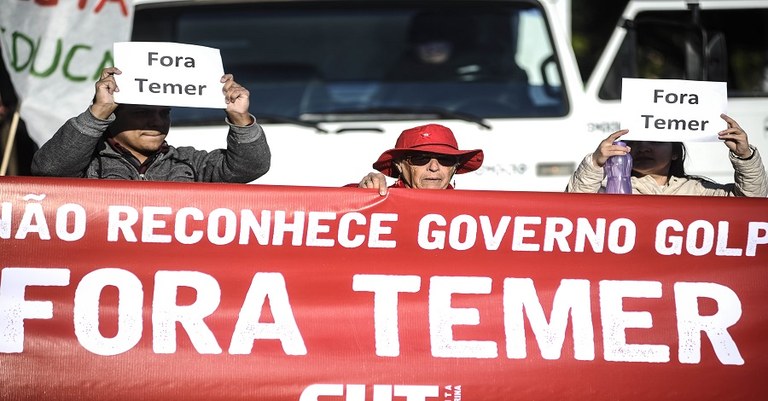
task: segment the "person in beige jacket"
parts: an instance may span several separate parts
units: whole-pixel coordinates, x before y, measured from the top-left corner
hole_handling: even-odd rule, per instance
[[[627,147],[613,144],[617,139],[629,131],[621,130],[612,134],[601,142],[595,152],[587,155],[569,180],[566,192],[596,193],[605,191],[604,174],[603,166],[610,156],[630,153],[633,159],[632,181],[632,194],[684,195],[764,197],[768,196],[768,180],[764,166],[757,148],[749,144],[746,132],[729,116],[722,113],[721,117],[728,123],[728,128],[718,133],[719,139],[723,140],[729,151],[729,157],[734,169],[734,183],[720,184],[701,177],[691,176],[684,173],[685,147],[681,142],[662,142],[626,141]]]

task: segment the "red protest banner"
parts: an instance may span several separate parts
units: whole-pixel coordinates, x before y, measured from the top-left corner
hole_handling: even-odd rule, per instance
[[[393,190],[385,198],[370,190],[214,184],[146,183],[65,179],[3,178],[0,182],[0,398],[18,400],[345,400],[350,401],[555,399],[559,400],[672,399],[759,399],[768,389],[765,381],[768,323],[768,272],[768,205],[766,199],[745,199],[460,191]]]

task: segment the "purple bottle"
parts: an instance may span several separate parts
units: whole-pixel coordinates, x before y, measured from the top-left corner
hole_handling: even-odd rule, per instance
[[[613,156],[609,157],[604,166],[605,174],[607,178],[606,193],[617,194],[632,194],[631,178],[632,164],[632,158],[628,152],[625,156]],[[626,147],[626,143],[621,141],[617,141],[613,144]]]

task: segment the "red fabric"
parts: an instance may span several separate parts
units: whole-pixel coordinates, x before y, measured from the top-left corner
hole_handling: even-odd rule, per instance
[[[484,157],[482,149],[466,150],[460,150],[453,132],[447,127],[437,124],[427,124],[404,130],[397,139],[395,147],[383,152],[377,161],[373,163],[373,168],[390,177],[397,178],[399,172],[393,167],[393,162],[409,152],[438,153],[437,154],[455,155],[460,159],[456,170],[457,174],[467,173],[478,169],[482,164]]]
[[[370,190],[221,184],[193,184],[0,177],[0,398],[18,400],[430,400],[651,400],[762,399],[767,391],[768,319],[768,200],[762,199],[470,191],[427,191],[392,189],[385,198]]]

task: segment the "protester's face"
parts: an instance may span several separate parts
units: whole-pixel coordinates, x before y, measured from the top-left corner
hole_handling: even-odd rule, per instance
[[[140,159],[156,152],[161,147],[170,128],[170,108],[159,106],[131,105],[124,104],[119,106],[115,111],[115,119],[110,126],[110,130],[114,135],[114,139]]]
[[[458,165],[458,159],[456,156],[424,153],[414,153],[396,162],[397,167],[401,170],[401,179],[407,187],[419,189],[447,189]]]
[[[636,174],[641,176],[648,175],[655,175],[668,176],[672,160],[675,160],[679,157],[673,153],[673,143],[669,142],[631,141],[627,142],[631,149],[630,153],[632,157],[633,166],[633,170]]]
[[[444,41],[432,41],[421,43],[417,46],[418,57],[425,63],[430,64],[440,64],[446,62],[450,57],[452,49],[451,43]]]

